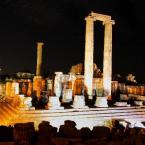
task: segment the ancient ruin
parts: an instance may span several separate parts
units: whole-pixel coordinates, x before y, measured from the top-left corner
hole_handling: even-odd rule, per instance
[[[97,21],[102,21],[104,26],[105,26],[104,41],[104,48],[103,67],[103,86],[104,94],[103,92],[104,97],[112,96],[111,95],[111,85],[112,67],[112,24],[114,24],[114,22],[115,21],[111,20],[111,16],[91,12],[85,19],[86,21],[86,30],[85,49],[85,66],[84,71],[85,69],[84,78],[85,79],[84,81],[86,86],[88,90],[88,95],[90,96],[90,100],[92,98],[92,94],[93,76],[93,63],[94,45],[94,22]],[[100,107],[100,105],[103,107],[104,102],[103,104],[99,104]],[[102,98],[103,100],[105,99],[103,98]],[[106,103],[105,107],[107,105]]]

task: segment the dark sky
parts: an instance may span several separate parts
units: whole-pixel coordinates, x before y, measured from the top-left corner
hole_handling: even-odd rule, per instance
[[[125,76],[129,73],[132,73],[138,77],[136,78],[145,80],[145,11],[145,1],[143,0],[79,0],[4,0],[0,2],[0,66],[4,72],[14,72],[26,70],[29,70],[34,73],[36,64],[36,44],[39,40],[45,42],[43,54],[43,71],[63,71],[67,72],[69,70],[70,66],[84,61],[85,35],[85,22],[84,18],[92,11],[99,13],[110,15],[116,23],[113,27],[113,74],[119,73]],[[95,38],[94,43],[95,49],[94,60],[102,70],[103,41],[104,27],[100,22],[95,22]]]

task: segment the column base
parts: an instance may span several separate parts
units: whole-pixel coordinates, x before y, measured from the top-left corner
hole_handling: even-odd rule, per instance
[[[87,108],[89,107],[85,105],[85,97],[82,95],[76,95],[75,94],[73,103],[72,107],[76,109],[78,109],[81,108],[79,109]]]
[[[50,96],[49,99],[47,106],[44,108],[52,110],[57,110],[64,109],[64,107],[60,106],[60,104],[59,97],[55,96]]]
[[[108,97],[96,97],[96,99],[95,106],[98,107],[108,107],[107,98]]]

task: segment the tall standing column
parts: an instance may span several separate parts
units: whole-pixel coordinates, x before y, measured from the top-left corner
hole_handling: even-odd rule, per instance
[[[93,77],[93,61],[94,45],[93,47],[94,36],[93,31],[94,33],[94,22],[92,18],[88,17],[84,20],[86,20],[86,31],[85,46],[85,58],[84,73],[84,82],[86,87],[87,87],[89,98],[92,99],[91,96],[92,98],[92,93]]]
[[[111,96],[111,87],[112,71],[112,21],[109,21],[104,23],[105,25],[105,29],[104,44],[104,56],[103,60],[104,58],[103,63],[103,82],[104,96]]]
[[[42,60],[42,48],[44,44],[45,43],[39,42],[37,44],[37,61],[36,72],[36,76],[41,76],[41,72]]]

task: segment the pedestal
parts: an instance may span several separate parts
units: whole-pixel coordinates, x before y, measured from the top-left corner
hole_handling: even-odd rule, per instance
[[[61,107],[60,104],[59,97],[55,96],[49,96],[49,101],[48,102],[46,110],[47,109],[52,109],[54,110],[57,109],[55,110],[60,109],[64,109],[64,107]]]
[[[107,98],[108,97],[97,97],[96,99],[95,106],[98,107],[108,107]]]
[[[87,108],[89,107],[85,105],[85,97],[82,95],[76,95],[75,94],[74,99],[72,107],[75,108]]]

